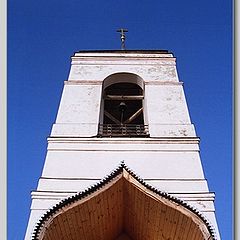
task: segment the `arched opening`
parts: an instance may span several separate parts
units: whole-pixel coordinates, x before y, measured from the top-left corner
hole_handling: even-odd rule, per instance
[[[134,74],[126,73],[120,73],[118,74],[114,74],[105,79],[103,85],[101,112],[99,130],[99,136],[104,137],[145,137],[149,136],[148,131],[147,125],[145,123],[144,108],[144,87],[143,80],[138,76]]]

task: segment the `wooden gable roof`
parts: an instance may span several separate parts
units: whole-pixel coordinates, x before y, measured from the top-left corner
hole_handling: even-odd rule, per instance
[[[97,184],[86,190],[64,200],[48,211],[41,219],[36,226],[32,239],[37,240],[98,240],[131,239],[142,240],[146,239],[173,240],[179,239],[192,240],[216,239],[213,229],[204,217],[198,212],[190,206],[182,201],[166,193],[160,191],[150,186],[137,176],[122,163],[118,168],[113,171],[110,175]]]

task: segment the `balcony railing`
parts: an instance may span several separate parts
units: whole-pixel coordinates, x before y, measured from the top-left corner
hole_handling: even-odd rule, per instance
[[[99,124],[99,137],[149,137],[148,125],[130,124],[119,124],[121,125],[115,124]]]

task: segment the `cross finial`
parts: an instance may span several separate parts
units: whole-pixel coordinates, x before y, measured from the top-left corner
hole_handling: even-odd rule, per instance
[[[125,32],[129,32],[128,31],[127,29],[120,28],[120,29],[116,31],[119,32],[120,32],[121,38],[121,50],[125,50],[125,41],[126,35],[125,37]]]

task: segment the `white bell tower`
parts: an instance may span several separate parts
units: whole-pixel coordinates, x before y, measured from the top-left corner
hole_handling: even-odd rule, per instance
[[[31,212],[25,239],[118,239],[150,239],[162,235],[156,239],[212,239],[220,239],[215,217],[214,202],[214,193],[210,192],[203,171],[199,151],[199,140],[190,119],[182,84],[179,80],[176,68],[176,60],[172,53],[165,50],[108,50],[104,51],[80,51],[74,54],[68,79],[64,83],[64,87],[57,117],[48,140],[48,146],[46,158],[42,175],[39,180],[37,190],[32,192]],[[163,219],[150,228],[147,224],[142,224],[146,230],[143,234],[131,219],[120,221],[105,231],[100,216],[125,216],[127,211],[119,207],[115,215],[109,209],[108,205],[112,201],[107,186],[120,184],[120,179],[125,183],[118,188],[108,187],[114,192],[121,192],[119,206],[126,205],[126,196],[136,204],[142,195],[139,205],[150,219]],[[104,202],[101,214],[88,209],[95,209],[94,204],[89,202],[88,208],[83,208],[85,202],[96,197]],[[156,215],[162,211],[150,212],[151,206],[159,207],[160,202],[170,208],[161,215]],[[149,205],[144,204],[144,197],[150,196]],[[83,223],[79,222],[81,212],[85,214]],[[144,221],[145,215],[138,215],[139,221]],[[121,165],[120,169],[117,174],[110,174]],[[93,185],[102,180],[104,185]],[[95,231],[96,236],[87,235]],[[129,204],[129,209],[134,209],[133,205]],[[100,226],[98,235],[96,226]],[[88,225],[80,225],[88,221]],[[136,189],[140,191],[139,196]],[[106,177],[110,175],[115,177]]]

